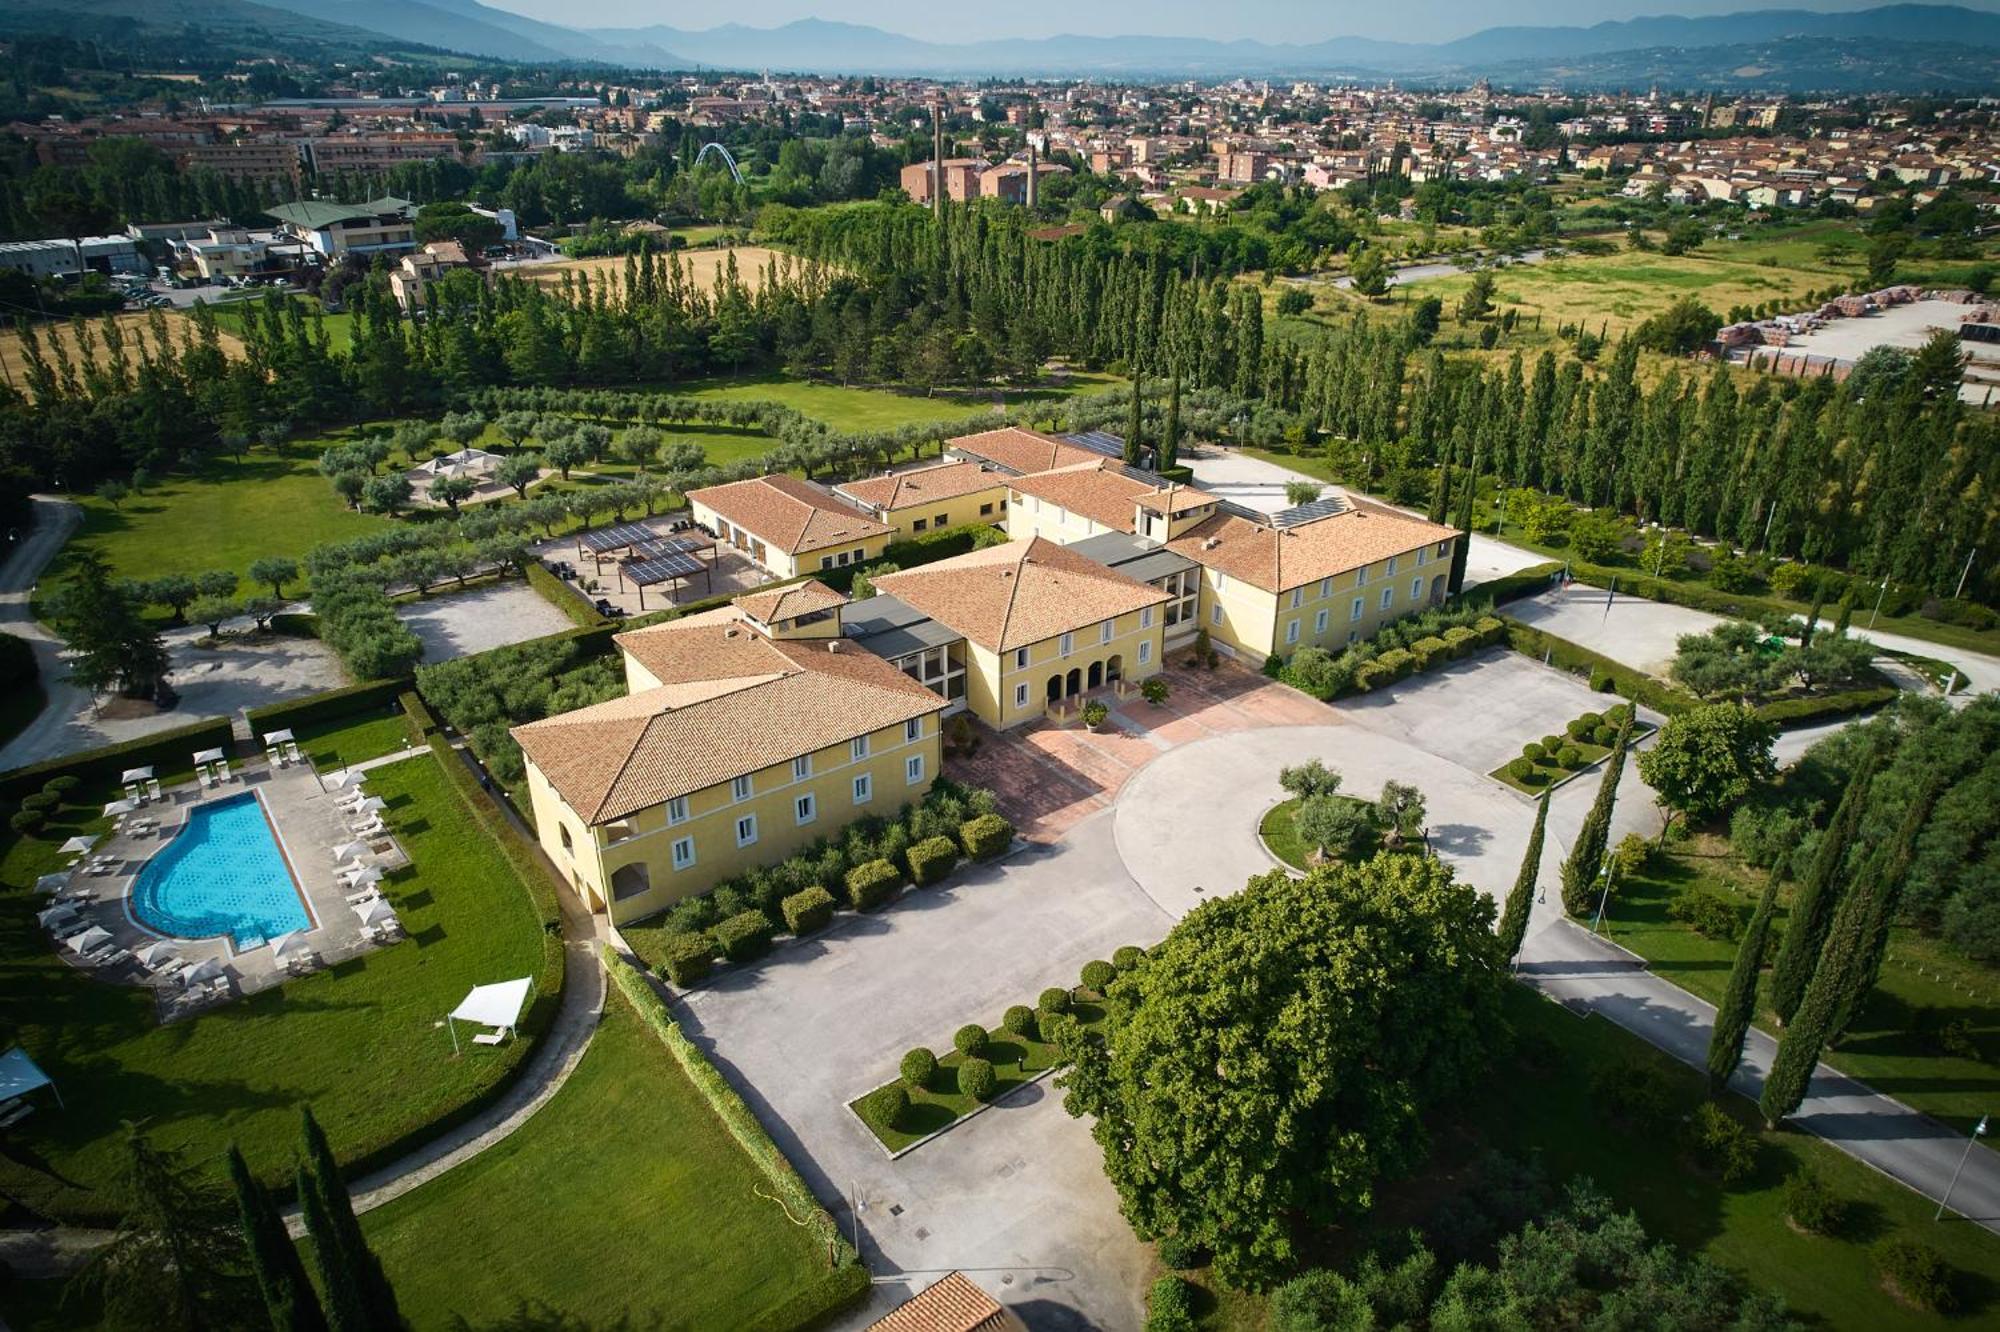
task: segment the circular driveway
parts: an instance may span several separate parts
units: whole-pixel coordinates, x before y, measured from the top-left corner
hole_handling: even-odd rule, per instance
[[[1207,898],[1237,892],[1249,878],[1278,867],[1256,835],[1261,815],[1286,794],[1279,784],[1279,769],[1317,757],[1343,776],[1342,793],[1371,799],[1390,778],[1414,785],[1425,794],[1431,847],[1465,880],[1498,899],[1512,885],[1533,822],[1533,807],[1498,785],[1444,759],[1352,724],[1262,729],[1213,736],[1173,749],[1139,771],[1119,793],[1113,818],[1116,850],[1133,879],[1164,910],[1177,919]]]

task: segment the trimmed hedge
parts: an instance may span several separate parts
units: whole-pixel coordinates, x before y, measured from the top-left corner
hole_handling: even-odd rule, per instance
[[[1102,960],[1093,960],[1086,963],[1081,970],[1080,980],[1084,987],[1095,992],[1102,993],[1115,977],[1117,973],[1112,963]]]
[[[854,1278],[817,1284],[811,1292],[814,1303],[795,1308],[797,1301],[787,1302],[786,1321],[775,1326],[790,1327],[816,1322],[858,1299],[869,1287],[868,1276],[851,1245],[747,1105],[678,1026],[643,974],[608,947],[604,956],[608,973],[643,1021],[661,1039],[729,1132],[771,1184],[793,1222],[808,1226],[833,1258],[833,1277],[845,1270],[859,1273],[858,1285]]]
[[[1013,841],[1014,829],[1010,822],[998,814],[984,814],[967,821],[960,827],[960,835],[966,855],[977,862],[991,860],[1006,851]]]
[[[669,981],[678,988],[686,988],[703,980],[710,974],[716,946],[714,938],[705,931],[680,933],[666,936],[659,946],[658,964],[665,972]]]
[[[1441,661],[1453,658],[1450,646],[1442,636],[1428,636],[1415,642],[1409,650],[1414,658],[1414,670],[1419,671],[1428,670]]]
[[[969,1055],[957,1066],[957,1083],[960,1093],[980,1102],[985,1102],[993,1096],[997,1086],[997,1076],[992,1064],[985,1059]]]
[[[955,1032],[953,1038],[953,1048],[966,1057],[975,1056],[984,1049],[990,1037],[988,1031],[981,1025],[975,1023],[964,1025]]]
[[[51,778],[72,774],[82,782],[113,783],[125,768],[153,765],[164,769],[163,782],[171,775],[190,771],[192,753],[219,746],[227,754],[233,754],[232,728],[228,718],[215,718],[116,744],[23,766],[0,774],[0,798],[18,799],[19,795],[40,789]]]
[[[1884,705],[1894,699],[1898,691],[1892,685],[1809,698],[1780,700],[1760,705],[1753,710],[1760,719],[1779,724],[1799,722],[1865,711]]]
[[[560,611],[576,626],[588,628],[610,623],[609,618],[601,614],[592,602],[570,584],[547,570],[538,560],[526,565],[526,580],[532,588]]]
[[[1548,589],[1565,568],[1562,562],[1552,561],[1525,568],[1499,578],[1475,585],[1465,593],[1467,601],[1492,607],[1537,594]]]
[[[1676,715],[1694,706],[1696,701],[1691,696],[1644,673],[1635,670],[1574,643],[1511,619],[1505,619],[1509,641],[1515,650],[1538,659],[1546,657],[1549,663],[1569,673],[1589,676],[1593,682],[1602,680],[1618,693],[1668,716]]]
[[[1064,1014],[1069,1013],[1073,1005],[1073,997],[1069,990],[1052,987],[1042,991],[1037,1000],[1037,1010],[1045,1013]]]
[[[849,905],[858,910],[867,910],[886,902],[904,882],[903,872],[892,862],[883,858],[865,862],[847,871],[845,881]]]
[[[408,729],[417,743],[426,743],[439,729],[438,719],[416,690],[412,687],[398,695],[398,701],[404,713]]]
[[[345,716],[373,707],[384,711],[398,702],[401,694],[413,688],[411,678],[405,677],[367,681],[260,708],[247,710],[245,714],[254,737],[260,737],[269,731],[299,726],[329,718]]]
[[[899,1066],[899,1074],[903,1082],[910,1087],[924,1088],[935,1074],[938,1066],[936,1056],[926,1047],[915,1047],[903,1056]]]
[[[781,908],[787,927],[792,934],[802,936],[824,928],[831,920],[835,905],[834,898],[822,887],[814,886],[783,898]]]
[[[955,867],[959,857],[959,848],[948,836],[938,835],[918,842],[908,849],[907,858],[913,880],[918,887],[933,885],[948,876]]]
[[[1024,1005],[1014,1005],[1005,1010],[1001,1024],[1003,1030],[1012,1035],[1029,1038],[1033,1038],[1036,1031],[1036,1016],[1034,1010]]]
[[[772,937],[772,928],[769,919],[760,911],[752,910],[739,913],[724,920],[715,926],[711,932],[725,956],[732,962],[745,962],[763,955],[769,948]]]

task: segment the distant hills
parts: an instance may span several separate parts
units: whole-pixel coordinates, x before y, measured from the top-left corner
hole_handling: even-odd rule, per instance
[[[1992,91],[2000,88],[2000,14],[1956,5],[1894,4],[1844,14],[1776,8],[1702,17],[1655,16],[1583,26],[1495,27],[1441,44],[1402,43],[1345,37],[1300,45],[1155,36],[1096,37],[1072,35],[959,43],[929,42],[865,25],[809,19],[767,29],[734,24],[699,30],[658,25],[636,28],[577,28],[533,19],[475,0],[248,0],[215,0],[174,8],[155,0],[0,0],[0,33],[89,29],[124,20],[150,33],[202,32],[328,49],[371,44],[436,48],[517,63],[587,62],[665,70],[711,69],[834,74],[1093,77],[1136,79],[1302,78],[1452,84],[1483,76],[1507,86],[1630,87],[1656,82],[1673,87],[1841,92]]]

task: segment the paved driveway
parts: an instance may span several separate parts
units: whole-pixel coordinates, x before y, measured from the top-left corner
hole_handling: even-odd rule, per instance
[[[446,592],[399,606],[398,615],[423,643],[425,661],[433,663],[558,633],[574,627],[565,614],[524,581],[509,580],[485,584],[462,592]]]

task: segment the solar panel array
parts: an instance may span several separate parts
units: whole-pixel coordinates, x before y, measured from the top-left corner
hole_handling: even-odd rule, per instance
[[[642,587],[686,578],[703,571],[705,567],[700,559],[685,553],[670,553],[652,557],[629,560],[620,566],[623,577]]]
[[[1334,496],[1316,500],[1281,511],[1272,515],[1270,521],[1275,528],[1284,529],[1325,517],[1347,511],[1351,506],[1344,497]]]
[[[656,538],[634,543],[632,548],[635,557],[644,559],[676,554],[692,553],[708,547],[711,543],[706,540],[673,537],[667,538]]]
[[[1060,436],[1064,441],[1103,455],[1122,458],[1124,453],[1124,437],[1100,430],[1094,430]]]
[[[582,533],[580,539],[587,549],[599,554],[659,540],[658,534],[651,528],[638,524],[619,524],[611,527]]]

